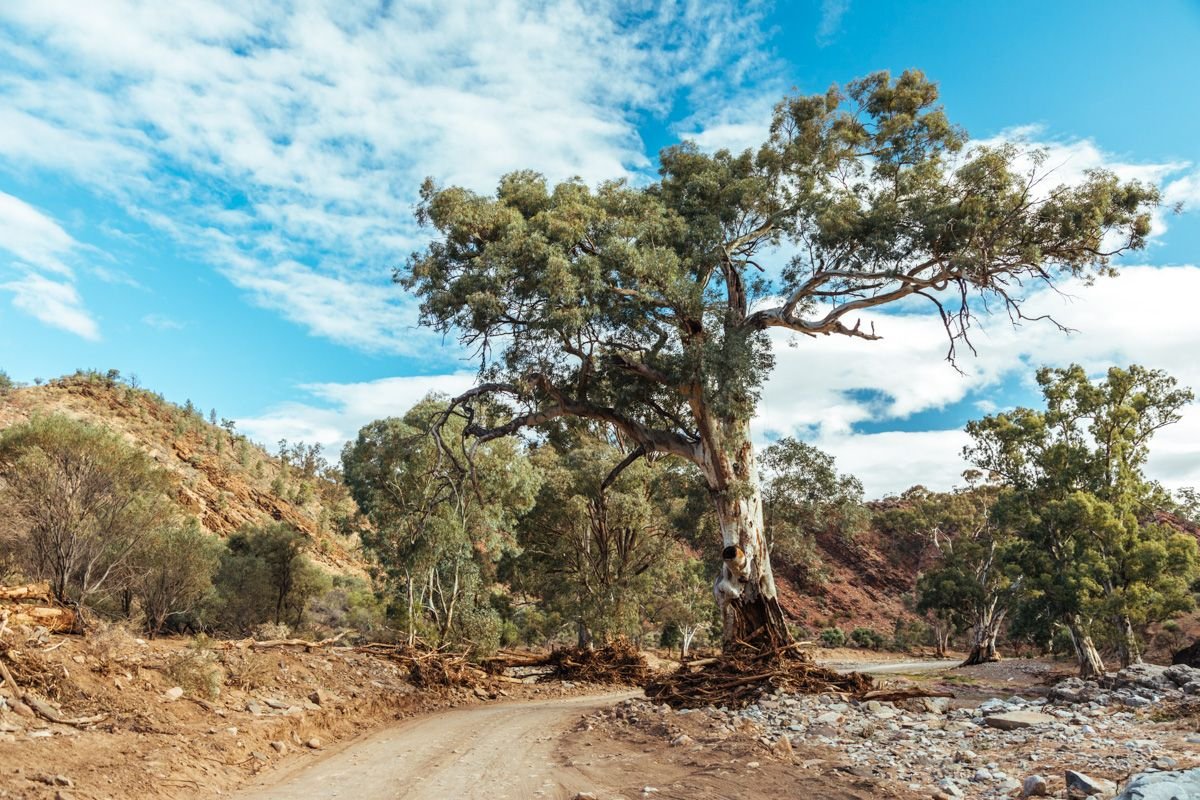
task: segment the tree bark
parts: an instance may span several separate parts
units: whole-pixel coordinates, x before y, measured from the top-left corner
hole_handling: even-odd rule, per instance
[[[1115,621],[1117,632],[1117,646],[1119,659],[1122,667],[1127,667],[1133,664],[1142,663],[1141,647],[1130,619],[1125,616],[1119,616]]]
[[[961,666],[967,666],[1001,661],[997,649],[996,642],[1003,619],[1004,613],[996,613],[993,606],[983,611],[977,619],[972,629],[972,644],[967,658],[963,661]]]
[[[1079,677],[1090,680],[1098,678],[1104,675],[1105,669],[1103,662],[1090,636],[1083,627],[1081,622],[1077,618],[1071,620],[1068,624],[1068,630],[1076,653],[1079,666]]]
[[[733,481],[725,481],[720,489],[710,489],[722,534],[722,565],[714,586],[714,593],[723,617],[723,647],[728,650],[747,644],[759,647],[771,647],[790,641],[774,582],[765,532],[761,492],[756,469],[753,447],[748,438],[748,425],[740,425],[736,430],[735,447],[724,458],[724,466],[732,472]]]

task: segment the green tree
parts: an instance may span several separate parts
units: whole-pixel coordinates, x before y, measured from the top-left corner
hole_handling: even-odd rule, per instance
[[[269,621],[279,624],[297,625],[302,622],[308,600],[325,589],[323,577],[304,555],[309,540],[302,532],[281,521],[259,526],[246,526],[230,536],[214,580],[219,598],[221,624],[228,629],[247,633],[258,625]]]
[[[856,315],[912,296],[934,304],[953,347],[966,337],[972,309],[997,302],[1019,319],[1022,301],[1010,287],[1111,273],[1110,257],[1145,243],[1157,190],[1095,170],[1078,185],[1049,188],[1039,165],[1027,171],[1013,146],[964,148],[966,138],[937,104],[936,86],[913,70],[894,79],[880,72],[817,96],[785,98],[775,109],[768,139],[757,151],[704,153],[688,142],[661,151],[659,180],[637,187],[618,180],[592,189],[575,180],[552,187],[529,171],[505,175],[493,197],[425,183],[417,218],[437,230],[436,239],[396,275],[421,298],[423,320],[439,331],[454,333],[481,358],[480,384],[452,401],[452,410],[470,420],[463,433],[487,442],[567,415],[611,426],[639,454],[664,454],[690,461],[702,473],[721,522],[721,570],[717,583],[727,644],[762,631],[770,640],[788,638],[770,567],[750,424],[773,361],[768,331],[878,339],[881,335]],[[488,424],[477,411],[483,401],[500,399],[512,406],[512,417]],[[787,263],[778,280],[770,280],[760,262],[767,253]]]
[[[652,568],[661,561],[669,546],[664,516],[654,502],[654,469],[644,461],[625,470],[607,487],[600,486],[607,472],[626,455],[611,444],[584,433],[570,438],[561,448],[544,445],[531,458],[542,479],[536,502],[519,524],[521,551],[514,574],[518,588],[540,597],[545,610],[576,622],[579,646],[589,646],[595,641],[606,643],[617,634],[634,635],[641,629],[641,611],[654,588]]]
[[[991,513],[996,497],[995,487],[979,487],[947,493],[926,493],[905,509],[889,512],[887,523],[892,529],[923,531],[940,554],[937,563],[917,580],[918,612],[932,614],[941,627],[935,634],[948,629],[969,629],[972,635],[964,666],[1001,660],[996,643],[1004,622],[1023,584],[1016,558],[1022,543],[1010,530],[996,524]],[[939,634],[938,655],[945,656],[945,645]]]
[[[193,517],[185,522],[170,525],[144,540],[133,557],[130,570],[135,576],[132,583],[133,594],[138,599],[145,617],[146,629],[150,636],[161,635],[168,617],[174,614],[192,615],[210,595],[213,589],[213,576],[220,562],[224,546],[220,541],[202,529]]]
[[[1163,493],[1142,474],[1152,436],[1159,430],[1179,420],[1181,408],[1192,400],[1192,394],[1164,372],[1135,365],[1126,369],[1110,368],[1104,378],[1092,382],[1081,366],[1064,368],[1038,370],[1037,380],[1046,402],[1045,412],[1021,408],[968,423],[967,431],[973,440],[963,455],[1004,486],[994,511],[998,523],[1019,531],[1028,544],[1020,566],[1027,582],[1024,602],[1044,608],[1046,614],[1024,613],[1025,620],[1048,619],[1067,627],[1084,678],[1103,674],[1103,663],[1095,646],[1095,637],[1106,632],[1113,638],[1123,666],[1141,660],[1136,628],[1191,607],[1190,586],[1197,574],[1196,540],[1149,521]]]
[[[661,561],[655,573],[654,618],[664,625],[663,632],[665,638],[668,628],[678,631],[678,640],[672,643],[680,646],[681,659],[687,659],[698,636],[703,636],[711,629],[719,629],[720,625],[712,599],[711,588],[706,577],[707,565],[676,545],[681,551]]]
[[[768,446],[763,453],[762,491],[764,522],[772,556],[780,558],[811,575],[819,569],[819,558],[816,554],[815,540],[820,534],[831,533],[841,538],[850,538],[866,524],[868,516],[863,504],[863,490],[861,482],[855,476],[837,473],[835,459],[814,446],[786,436]]]
[[[401,418],[380,419],[365,426],[342,453],[345,482],[362,513],[372,522],[362,533],[364,547],[377,559],[405,610],[405,622],[410,642],[421,632],[439,641],[451,639],[473,641],[483,650],[488,644],[475,636],[499,637],[499,620],[489,602],[488,589],[499,558],[516,547],[515,527],[518,518],[531,507],[539,479],[513,440],[481,444],[469,469],[440,451],[430,428],[444,410],[444,402],[429,397]],[[447,428],[444,435],[451,435],[465,423],[456,419]]]
[[[165,474],[148,457],[111,432],[65,416],[51,415],[38,417],[0,432],[0,531],[7,546],[20,553],[27,574],[48,581],[58,601],[84,605],[122,574],[141,543],[170,519],[172,509],[166,495],[169,484]]]

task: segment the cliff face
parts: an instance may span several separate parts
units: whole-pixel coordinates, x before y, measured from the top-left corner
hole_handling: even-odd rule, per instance
[[[0,396],[0,430],[36,415],[58,413],[111,430],[150,456],[171,476],[173,498],[182,511],[197,518],[205,529],[222,538],[242,526],[278,520],[289,523],[310,537],[309,557],[334,574],[365,575],[356,533],[339,533],[337,520],[351,516],[354,506],[343,486],[312,463],[305,465],[286,463],[234,431],[210,423],[196,410],[175,405],[156,394],[95,373],[82,373],[50,381],[43,385],[14,388]]]

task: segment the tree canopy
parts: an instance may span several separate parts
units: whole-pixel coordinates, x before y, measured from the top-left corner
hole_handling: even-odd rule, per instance
[[[1078,185],[1051,185],[1040,157],[1009,146],[971,146],[938,104],[936,86],[916,70],[894,77],[880,72],[819,95],[787,97],[776,106],[767,140],[755,151],[706,153],[690,142],[662,150],[658,180],[640,186],[617,180],[591,188],[574,179],[551,187],[542,176],[524,170],[502,177],[494,197],[425,182],[417,217],[436,231],[435,240],[397,272],[397,279],[420,296],[423,322],[457,335],[480,359],[480,384],[450,403],[466,437],[485,442],[568,415],[608,424],[631,444],[631,457],[666,453],[697,465],[715,501],[722,530],[723,567],[717,590],[726,611],[727,636],[782,628],[769,565],[748,426],[773,363],[768,330],[877,339],[882,333],[860,323],[860,312],[913,297],[933,304],[954,348],[967,337],[973,312],[982,305],[1001,305],[1014,320],[1023,317],[1022,294],[1032,284],[1112,273],[1111,258],[1145,243],[1156,189],[1093,170]],[[502,399],[511,409],[509,418],[486,422],[477,411],[482,398]],[[776,276],[766,268],[768,260],[787,264]]]

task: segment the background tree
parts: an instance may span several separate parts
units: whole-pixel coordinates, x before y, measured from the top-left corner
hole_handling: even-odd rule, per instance
[[[1110,257],[1144,244],[1156,190],[1096,170],[1077,186],[1047,187],[1036,156],[1030,171],[1012,146],[964,148],[965,136],[938,107],[936,86],[911,70],[894,79],[880,72],[817,96],[785,98],[775,109],[768,139],[757,151],[704,153],[687,143],[661,151],[659,181],[636,187],[617,181],[592,190],[575,180],[550,188],[539,174],[519,171],[503,177],[493,198],[425,182],[417,216],[439,235],[396,276],[422,299],[423,320],[438,330],[456,333],[481,361],[480,383],[450,403],[466,437],[482,443],[568,415],[610,425],[637,454],[666,454],[692,462],[703,476],[720,520],[722,569],[716,584],[728,644],[758,634],[774,640],[787,637],[770,567],[750,424],[773,361],[768,330],[874,339],[880,335],[855,317],[865,310],[917,296],[934,304],[953,346],[966,336],[973,307],[996,302],[1020,319],[1021,294],[1033,282],[1110,273]],[[478,411],[483,399],[509,403],[512,417],[491,422]],[[768,251],[788,264],[773,282],[759,263]]]
[[[654,577],[656,592],[652,595],[654,619],[663,626],[664,636],[668,627],[679,635],[671,638],[670,645],[664,640],[663,646],[677,645],[682,659],[689,658],[693,644],[710,630],[720,630],[720,620],[712,601],[711,589],[707,576],[708,568],[703,561],[687,553],[682,545],[676,544],[677,552],[660,561]]]
[[[971,631],[968,654],[963,666],[1001,660],[996,644],[1002,626],[1018,595],[1023,580],[1015,560],[1022,543],[1012,532],[996,524],[991,513],[996,497],[995,487],[981,487],[946,493],[928,493],[905,510],[891,512],[893,526],[926,532],[939,554],[937,564],[919,578],[916,586],[918,597],[917,610],[922,613],[931,612],[954,627]]]
[[[61,415],[38,417],[0,432],[0,532],[7,546],[20,553],[28,576],[49,581],[53,594],[60,602],[87,605],[96,594],[109,588],[109,580],[120,574],[139,545],[169,519],[168,480],[149,458],[113,433]]]
[[[814,446],[786,436],[764,449],[762,460],[762,490],[765,527],[772,556],[798,568],[808,580],[820,570],[819,557],[816,552],[816,537],[827,533],[845,539],[851,538],[867,525],[868,515],[863,505],[863,486],[855,476],[837,473],[835,459]]]
[[[1037,380],[1046,401],[1045,412],[1021,408],[968,423],[967,430],[973,441],[963,455],[1003,485],[996,507],[996,521],[1019,531],[1028,542],[1021,565],[1029,586],[1024,601],[1045,607],[1047,618],[1067,626],[1084,678],[1103,673],[1103,663],[1095,646],[1096,637],[1106,632],[1112,637],[1123,665],[1141,660],[1136,628],[1191,607],[1190,585],[1198,574],[1195,539],[1149,522],[1162,494],[1142,473],[1153,434],[1180,419],[1180,409],[1192,400],[1192,393],[1163,372],[1134,365],[1126,369],[1110,368],[1104,378],[1092,382],[1081,366],[1038,370]]]
[[[641,629],[641,610],[655,588],[652,569],[668,552],[669,532],[654,496],[654,467],[644,462],[625,470],[608,487],[600,487],[606,473],[626,456],[611,444],[582,431],[561,445],[539,447],[530,460],[542,479],[535,506],[519,523],[521,554],[514,573],[518,589],[540,596],[544,609],[576,621],[579,646],[590,646],[594,640],[605,643],[617,634],[634,635]]]
[[[498,641],[499,619],[489,603],[489,590],[499,558],[516,547],[515,529],[518,518],[531,507],[539,479],[513,441],[498,441],[479,448],[469,470],[444,455],[430,435],[432,423],[444,409],[444,401],[430,398],[417,405],[403,417],[380,420],[362,427],[356,440],[346,446],[342,456],[346,484],[359,507],[373,525],[362,532],[364,547],[377,559],[403,609],[410,642],[420,633],[438,641],[449,639],[472,641],[482,650]],[[444,435],[455,435],[452,425]]]
[[[152,636],[162,634],[168,617],[175,614],[192,616],[210,596],[213,590],[212,580],[224,550],[223,543],[202,529],[196,519],[169,525],[143,541],[132,559],[132,591],[144,611],[146,631]]]
[[[267,622],[296,626],[302,622],[307,602],[326,588],[328,582],[315,566],[303,555],[309,543],[305,534],[285,523],[280,522],[257,526],[246,526],[230,536],[214,580],[219,599],[220,623],[227,630],[250,632],[257,625]]]

